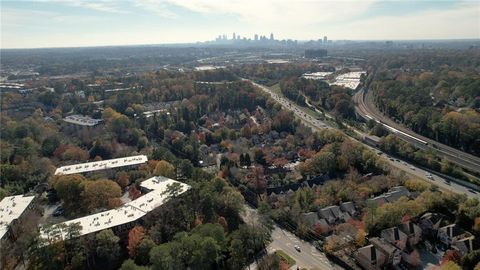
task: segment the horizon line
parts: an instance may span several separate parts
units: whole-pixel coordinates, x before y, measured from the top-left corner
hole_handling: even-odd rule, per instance
[[[209,46],[213,45],[224,46],[230,46],[233,44],[208,44],[211,42],[215,42],[215,40],[209,40],[205,41],[183,42],[150,43],[128,44],[95,45],[66,46],[62,46],[30,47],[18,47],[2,48],[0,45],[0,50],[23,50],[46,49],[67,49],[86,48],[119,47],[147,46],[164,46],[195,45],[204,45]],[[377,42],[388,41],[398,41],[410,42],[414,41],[418,42],[422,41],[427,42],[452,41],[480,41],[480,37],[473,38],[448,38],[426,39],[336,39],[328,40],[333,42],[338,41],[368,42],[371,41]],[[274,39],[275,41],[290,40],[301,42],[306,42],[319,40],[309,39]],[[249,39],[246,41],[254,41],[256,40]],[[232,41],[232,39],[227,39],[227,41]]]

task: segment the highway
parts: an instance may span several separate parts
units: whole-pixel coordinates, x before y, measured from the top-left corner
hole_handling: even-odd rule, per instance
[[[300,239],[293,234],[278,227],[275,224],[271,234],[272,238],[272,242],[267,247],[267,252],[272,253],[278,250],[282,250],[296,261],[296,265],[301,269],[304,268],[312,270],[320,269],[324,270],[335,269],[343,269],[337,265],[332,264],[323,253],[319,252],[314,246],[307,242]],[[245,205],[242,217],[245,222],[253,226],[258,223],[258,214],[256,210],[246,205]],[[257,269],[255,263],[246,268],[252,270]],[[300,251],[296,250],[294,246],[299,246]]]
[[[356,112],[366,119],[371,119],[371,118],[385,126],[389,130],[394,132],[398,137],[422,149],[429,149],[435,151],[439,157],[445,158],[451,162],[461,167],[473,172],[480,173],[480,158],[443,144],[431,139],[418,134],[395,122],[381,113],[373,104],[371,94],[362,89],[355,94],[353,98],[356,105]]]
[[[268,88],[264,86],[247,79],[242,79],[250,82],[255,86],[268,93],[272,96],[272,98],[280,104],[285,108],[293,112],[297,118],[298,118],[306,125],[310,127],[315,129],[322,128],[326,129],[330,128],[326,123],[307,114],[301,107],[281,96],[275,93]]]
[[[464,194],[469,197],[475,197],[480,199],[480,193],[477,192],[467,187],[463,186],[437,175],[430,176],[429,172],[417,167],[412,164],[391,158],[386,154],[377,149],[363,143],[364,142],[359,141],[352,137],[349,138],[363,144],[364,146],[377,153],[381,153],[385,161],[395,168],[406,173],[407,175],[414,176],[429,183],[436,185],[441,189],[459,194]],[[262,85],[258,84],[244,78],[262,90],[268,93],[280,104],[286,109],[290,110],[306,125],[315,130],[330,128],[327,124],[308,115],[297,105],[283,97],[273,92],[268,88]],[[359,132],[356,132],[364,135]]]

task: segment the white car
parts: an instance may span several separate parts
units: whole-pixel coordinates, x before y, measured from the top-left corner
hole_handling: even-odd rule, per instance
[[[293,247],[299,252],[301,252],[301,250],[300,246],[296,245]]]

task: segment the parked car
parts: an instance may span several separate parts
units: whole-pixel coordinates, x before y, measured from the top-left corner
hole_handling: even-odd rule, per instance
[[[62,206],[60,206],[56,208],[52,215],[55,217],[63,216],[64,214],[64,210]]]
[[[301,250],[300,246],[296,245],[293,247],[299,252],[301,252]]]

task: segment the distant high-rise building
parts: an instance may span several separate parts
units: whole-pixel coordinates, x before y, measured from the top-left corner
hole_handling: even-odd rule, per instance
[[[257,41],[258,41],[259,37],[258,34],[255,34],[254,36],[254,40]]]
[[[235,40],[236,39],[236,35],[234,31],[232,39]]]
[[[224,34],[223,36],[223,40],[227,40],[227,35]]]
[[[273,33],[271,33],[270,38],[270,40],[274,40],[274,36]]]
[[[323,41],[324,44],[327,44],[328,41],[327,36],[324,36]]]

